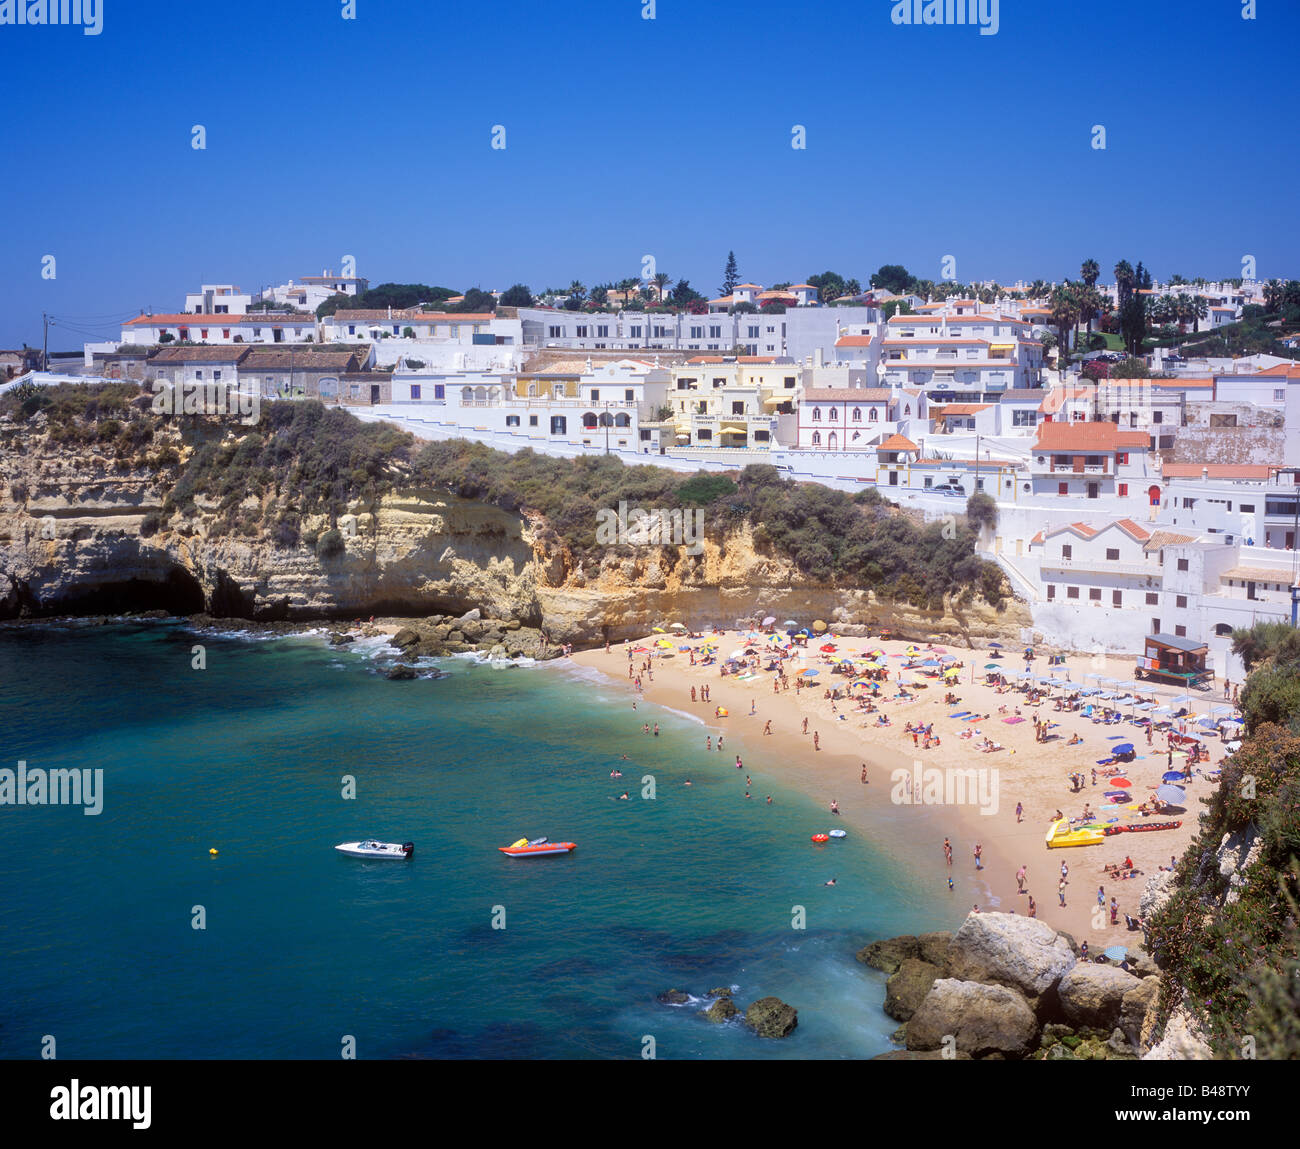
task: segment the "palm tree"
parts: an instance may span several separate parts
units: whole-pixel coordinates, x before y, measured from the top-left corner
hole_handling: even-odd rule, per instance
[[[1092,288],[1095,284],[1099,276],[1099,266],[1096,260],[1092,259],[1086,259],[1081,266],[1081,278],[1086,286]]]
[[[672,281],[670,276],[662,272],[658,272],[652,277],[652,281],[656,286],[660,302],[663,301],[665,289]]]
[[[1132,292],[1135,276],[1134,270],[1127,260],[1121,260],[1115,265],[1114,270],[1118,292],[1118,303],[1121,307]]]
[[[1066,362],[1069,355],[1070,341],[1069,334],[1077,323],[1081,312],[1081,306],[1075,285],[1067,283],[1054,290],[1049,302],[1052,324],[1057,328],[1059,352],[1058,369],[1063,381]]]
[[[570,285],[567,292],[573,297],[582,300],[585,296],[587,292],[587,287],[579,281],[575,279]]]

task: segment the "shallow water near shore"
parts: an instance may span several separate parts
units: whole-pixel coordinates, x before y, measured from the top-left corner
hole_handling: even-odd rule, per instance
[[[658,1058],[842,1058],[886,1052],[895,1023],[882,1014],[883,976],[856,963],[853,951],[873,938],[938,928],[952,917],[952,895],[920,894],[904,865],[859,834],[815,848],[808,836],[830,828],[825,810],[756,768],[751,801],[733,764],[743,742],[707,757],[695,719],[645,704],[634,714],[623,691],[565,664],[518,668],[444,658],[445,678],[391,683],[376,672],[377,644],[336,652],[314,638],[202,637],[172,623],[101,628],[29,627],[0,632],[0,767],[104,769],[102,814],[65,806],[0,806],[0,971],[7,989],[0,1057],[36,1057],[47,1033],[65,1058],[337,1058],[348,1034],[361,1057],[641,1057],[651,1036]],[[716,1027],[699,1017],[699,1005],[659,1006],[655,994],[674,987],[696,995],[729,984],[740,1006],[772,993],[799,1008],[799,1028],[785,1041],[761,1041],[734,1022]],[[338,855],[333,845],[368,835],[417,844],[410,862],[367,861]],[[509,860],[495,847],[536,835],[579,843],[570,856]],[[206,647],[206,670],[190,668],[196,642]],[[355,800],[341,798],[345,775],[355,779]],[[639,733],[642,720],[660,723],[659,737]],[[801,906],[807,928],[791,928]],[[206,929],[191,927],[201,905]]]

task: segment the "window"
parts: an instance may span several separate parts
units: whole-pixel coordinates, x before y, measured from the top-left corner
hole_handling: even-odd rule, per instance
[[[1240,513],[1246,514],[1255,512],[1255,504],[1241,504],[1239,508]]]
[[[709,329],[709,338],[714,339],[721,338],[722,333],[722,329],[720,325],[712,325]]]
[[[592,389],[591,393],[590,398],[592,402],[598,402],[600,397],[599,389]]]
[[[1018,410],[1013,412],[1013,426],[1019,427],[1032,426],[1037,426],[1037,411],[1026,411]]]
[[[1179,637],[1186,637],[1186,627],[1181,625],[1175,627],[1175,635]]]
[[[1187,604],[1187,600],[1186,596],[1178,595],[1180,596],[1176,596],[1176,607],[1180,609],[1186,608]]]
[[[634,391],[631,389],[625,389],[624,396],[625,401],[630,403],[634,401]]]
[[[1067,587],[1067,598],[1072,599],[1079,599],[1079,588],[1076,586]]]
[[[562,337],[563,329],[560,325],[550,325],[548,328],[548,338],[558,338]]]
[[[819,407],[814,407],[812,414],[812,421],[821,421],[821,413]]]
[[[1052,584],[1048,584],[1046,588],[1046,596],[1048,601],[1053,601],[1055,598],[1056,587]]]
[[[609,324],[604,324],[602,325],[597,325],[596,332],[598,338],[607,338],[609,334]]]
[[[1066,482],[1058,482],[1058,496],[1063,497],[1069,495],[1069,484]]]
[[[1092,601],[1100,601],[1102,596],[1101,588],[1089,588],[1089,599]]]
[[[747,326],[747,337],[752,338],[758,338],[759,334],[759,327],[755,325]]]
[[[1119,561],[1119,552],[1118,548],[1108,548],[1106,552],[1106,559],[1109,561]]]
[[[1148,592],[1145,595],[1145,605],[1158,605],[1158,593]]]
[[[1285,399],[1285,391],[1282,389],[1274,389],[1273,394],[1274,402],[1283,402]]]
[[[1061,557],[1064,559],[1072,559],[1072,545],[1067,544],[1062,546],[1061,553]]]
[[[703,325],[690,326],[690,338],[695,339],[703,338]]]
[[[832,406],[829,410],[829,417],[828,415],[830,421],[838,421],[838,409]]]
[[[230,337],[230,328],[226,328],[222,330],[222,338],[228,340]]]
[[[923,485],[924,488],[927,489],[931,488],[933,484],[933,478],[928,476],[924,478]]]
[[[581,338],[586,338],[588,334],[588,325],[577,325],[576,330],[576,337]]]
[[[1112,591],[1112,605],[1116,607],[1122,607],[1122,592],[1118,590]]]
[[[796,377],[784,377],[783,383],[785,389],[794,389],[796,386]]]
[[[1180,571],[1188,571],[1189,567],[1189,560],[1185,558],[1181,558],[1177,560],[1177,569]]]
[[[534,427],[538,426],[539,417],[535,414],[529,416],[529,426]]]
[[[1157,410],[1152,412],[1152,424],[1163,424],[1163,412],[1161,411]]]
[[[1119,452],[1116,456],[1117,465],[1127,465],[1129,462],[1129,452]]]
[[[207,340],[208,336],[208,329],[203,327],[200,331],[200,335],[202,340]]]
[[[631,338],[640,338],[642,333],[641,325],[630,325],[629,334]]]
[[[422,397],[420,384],[412,384],[410,390],[410,396],[412,400],[418,400]]]
[[[812,435],[812,446],[818,446],[821,444],[821,437],[819,431],[814,431]]]
[[[1117,492],[1119,496],[1128,496],[1128,483],[1122,483],[1117,485]]]
[[[1152,633],[1161,633],[1161,620],[1158,618],[1152,618]]]
[[[852,421],[857,422],[861,422],[861,409],[857,407],[852,409]]]
[[[567,430],[567,419],[563,416],[552,416],[550,422],[550,433],[554,435],[565,434]]]
[[[203,380],[203,373],[202,369],[195,369],[195,376],[196,380]]]
[[[505,422],[507,427],[516,427],[520,425],[520,417],[516,415],[507,415]]]

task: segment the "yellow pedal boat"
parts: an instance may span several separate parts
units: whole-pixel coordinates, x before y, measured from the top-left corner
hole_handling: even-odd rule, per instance
[[[1105,839],[1104,830],[1090,824],[1072,830],[1068,818],[1051,822],[1046,837],[1046,845],[1051,848],[1093,845],[1102,843]]]

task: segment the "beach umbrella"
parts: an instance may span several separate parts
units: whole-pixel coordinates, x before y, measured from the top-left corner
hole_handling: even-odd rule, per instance
[[[831,653],[836,652],[837,648],[834,644],[828,643],[819,648],[820,652],[825,653]]]
[[[1182,771],[1168,771],[1162,775],[1162,781],[1168,783],[1184,780],[1184,775]]]
[[[676,623],[671,624],[670,628],[673,629],[685,630],[686,629],[685,625],[679,622],[674,622]]]
[[[680,652],[691,652],[693,648],[686,646],[681,646],[676,649]]]
[[[1157,796],[1163,801],[1172,805],[1180,805],[1185,801],[1186,797],[1185,791],[1176,786],[1166,784],[1161,786],[1156,789]]]
[[[1004,646],[1000,642],[992,641],[987,644],[991,648],[1000,649]]]
[[[819,633],[821,633],[827,630],[827,624],[822,620],[815,620],[813,623],[813,630]]]
[[[809,668],[799,672],[803,676],[814,676],[818,675],[818,671],[814,669]]]
[[[936,660],[928,659],[919,663],[923,667],[937,667],[941,664]]]
[[[1133,743],[1119,743],[1111,749],[1114,754],[1124,754],[1133,753],[1135,749]]]
[[[1104,956],[1112,960],[1118,961],[1122,961],[1127,957],[1128,951],[1126,947],[1122,945],[1113,945],[1103,951]]]
[[[1219,705],[1212,708],[1211,713],[1216,715],[1219,714],[1228,714],[1230,715],[1235,713],[1235,707]]]
[[[783,625],[787,627],[798,627],[798,622],[795,620],[786,620]]]
[[[671,649],[673,645],[672,641],[668,639],[661,639],[656,642],[656,646],[662,649]]]
[[[942,641],[944,636],[937,634],[931,634],[927,637],[929,641]]]
[[[774,616],[766,616],[762,621],[761,626],[770,626],[774,624],[776,620]]]
[[[1001,667],[993,663],[985,664],[984,669],[989,671],[1001,672]]]
[[[1129,779],[1121,777],[1116,777],[1109,780],[1107,784],[1113,787],[1123,789],[1127,789],[1131,787],[1132,783]]]
[[[654,627],[653,630],[654,633],[659,633],[661,634],[666,633],[664,627]]]

